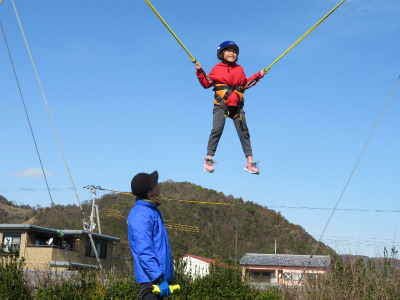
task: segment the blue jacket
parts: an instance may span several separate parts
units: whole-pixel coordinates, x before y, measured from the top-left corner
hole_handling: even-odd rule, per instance
[[[168,282],[173,280],[173,264],[170,244],[162,216],[156,205],[144,201],[136,197],[136,204],[132,209],[127,218],[128,226],[128,238],[131,250],[134,260],[134,267],[136,282],[141,283],[152,282],[162,277]]]

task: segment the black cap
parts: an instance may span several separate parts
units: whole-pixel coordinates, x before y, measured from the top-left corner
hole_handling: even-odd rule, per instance
[[[143,199],[147,199],[147,195],[150,190],[157,184],[158,180],[158,173],[159,172],[155,171],[154,172],[150,174],[144,173],[140,173],[134,176],[131,182],[131,186],[132,194],[136,195],[138,197]]]

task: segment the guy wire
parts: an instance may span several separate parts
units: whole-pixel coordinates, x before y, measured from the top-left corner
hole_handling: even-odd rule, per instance
[[[82,208],[72,177],[62,146],[56,129],[55,124],[50,111],[41,83],[34,63],[33,58],[30,51],[21,23],[13,0],[11,0],[13,5],[20,28],[27,48],[33,67],[42,93],[51,121],[62,153],[68,172],[69,176],[75,192],[79,205],[82,211]]]
[[[41,158],[39,150],[37,144],[36,140],[30,120],[29,116],[23,96],[16,71],[8,44],[5,34],[5,32],[1,20],[0,22],[0,26],[1,26],[5,42],[8,52],[15,77],[22,102],[25,112],[28,123],[34,143],[38,157],[41,167],[44,178],[49,195],[51,201],[51,205],[55,208],[55,214],[57,221],[57,228],[61,228],[59,223],[58,212],[58,208],[55,206],[49,186],[47,178]],[[65,248],[64,249],[69,262],[71,268],[71,264],[70,262],[68,253],[65,246]],[[62,234],[61,238],[64,245],[64,238]]]
[[[51,202],[51,206],[55,206],[50,190],[45,172],[41,158],[39,150],[37,145],[36,140],[30,120],[28,112],[25,103],[22,92],[19,82],[18,78],[12,58],[3,27],[1,20],[0,23],[6,46],[15,77],[18,88],[27,119],[28,123],[31,133],[36,150],[41,167],[44,178]]]
[[[44,93],[37,71],[25,36],[20,19],[15,6],[14,0],[11,0],[24,40],[32,63],[42,94],[53,126],[54,131],[56,135],[64,160],[69,176],[75,192],[76,197],[80,207],[83,220],[83,228],[88,231],[88,235],[98,264],[101,272],[104,276],[104,282],[110,299],[112,300],[111,293],[108,284],[108,280],[107,275],[102,267],[101,262],[96,249],[95,244],[93,240],[91,229],[89,226],[78,195],[66,158],[56,129],[55,124],[50,111],[49,106]]]
[[[315,255],[317,249],[326,230],[334,214],[349,183],[360,161],[362,156],[366,149],[367,145],[368,145],[377,126],[385,110],[400,79],[400,76],[399,76],[383,108],[375,125],[357,161],[352,171],[342,192],[333,210],[317,243],[310,257],[310,261],[309,259],[308,264],[310,266],[312,257]],[[303,271],[290,299],[292,299],[299,285],[303,278],[308,266],[306,266]]]

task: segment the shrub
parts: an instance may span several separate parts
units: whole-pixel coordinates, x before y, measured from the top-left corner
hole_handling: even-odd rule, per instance
[[[19,299],[23,300],[28,299],[32,299],[30,291],[25,283],[23,270],[24,264],[24,259],[20,259],[18,253],[15,252],[10,254],[6,253],[0,253],[0,299],[9,300]]]
[[[399,261],[393,258],[388,258],[386,254],[385,257],[380,259],[364,259],[360,258],[352,262],[345,262],[341,260],[335,262],[330,273],[323,276],[319,276],[316,280],[305,285],[305,288],[299,291],[298,296],[302,299],[337,299],[338,295],[343,299],[365,299],[369,300],[376,299],[400,299],[400,266]]]
[[[185,299],[196,300],[217,300],[221,299],[240,300],[275,300],[282,299],[281,292],[277,289],[273,288],[261,291],[251,286],[250,283],[242,280],[242,271],[237,265],[233,266],[227,265],[217,261],[216,264],[209,267],[209,274],[203,277],[195,277],[194,274],[188,274],[184,272],[185,268],[185,263],[181,260],[175,260],[175,281],[181,286],[181,290],[179,293],[171,295],[168,299],[172,299],[181,300]]]

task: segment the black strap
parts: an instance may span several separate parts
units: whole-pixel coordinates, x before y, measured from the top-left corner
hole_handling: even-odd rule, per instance
[[[245,89],[247,89],[253,86],[257,83],[257,80],[261,79],[261,75],[259,74],[256,78],[249,82],[248,82],[244,88]]]
[[[215,98],[221,107],[223,108],[225,117],[227,117],[229,114],[229,110],[226,104],[223,99],[219,95],[215,93]]]
[[[225,90],[229,90],[229,88],[232,88],[232,90],[235,90],[241,93],[244,93],[245,89],[243,87],[239,86],[235,85],[237,86],[221,85],[223,86],[215,86],[213,90],[214,91]]]
[[[208,76],[204,70],[202,70],[202,72],[206,78],[209,83],[214,84],[210,77]]]
[[[215,86],[213,90],[213,91],[226,90],[226,94],[225,92],[223,99],[222,97],[220,97],[216,92],[214,96],[219,105],[223,108],[225,117],[229,117],[229,110],[225,102],[226,102],[231,93],[235,90],[242,93],[245,91],[242,87],[236,85],[236,86],[223,85],[221,86]],[[244,106],[243,105],[244,99],[242,99],[238,105],[240,112],[240,108]],[[240,113],[239,112],[240,119],[242,118]],[[235,120],[236,116],[232,118]]]
[[[218,103],[219,104],[220,104],[224,111],[226,118],[229,114],[229,110],[225,103],[230,95],[234,89],[235,86],[231,86],[225,85],[227,86],[215,86],[213,90],[215,91],[220,90],[226,90],[226,91],[223,98],[221,98],[216,92],[214,96]],[[222,87],[221,89],[219,88]]]

